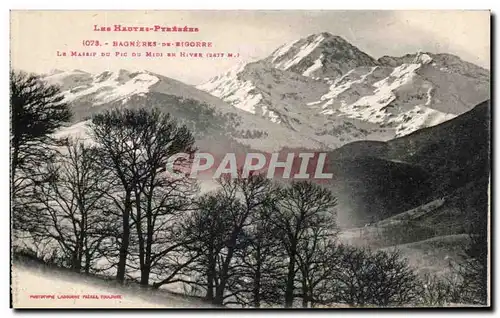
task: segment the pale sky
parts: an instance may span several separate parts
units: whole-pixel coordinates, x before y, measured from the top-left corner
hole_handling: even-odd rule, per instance
[[[49,72],[54,69],[70,70],[79,69],[94,73],[110,70],[124,69],[133,70],[149,70],[191,84],[199,84],[239,63],[266,57],[280,45],[314,33],[327,32],[341,36],[360,49],[375,58],[385,55],[398,56],[419,51],[427,51],[435,53],[451,53],[459,56],[463,59],[489,69],[490,65],[490,11],[485,11],[11,11],[11,59],[12,67],[40,73]],[[212,48],[192,49],[180,49],[186,52],[231,52],[240,54],[239,58],[131,58],[109,58],[67,57],[57,56],[57,51],[102,51],[145,52],[147,48],[90,48],[82,46],[82,40],[114,41],[174,41],[181,40],[214,42]],[[200,28],[199,33],[126,32],[93,32],[94,24],[105,26],[120,24],[124,26],[148,26],[156,24],[167,26],[188,26]],[[177,48],[155,48],[157,52],[180,52]]]

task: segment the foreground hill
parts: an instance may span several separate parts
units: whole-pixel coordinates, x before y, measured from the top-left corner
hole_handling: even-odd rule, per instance
[[[68,270],[21,257],[15,257],[12,266],[12,304],[16,309],[31,308],[169,308],[212,307],[212,305],[205,302],[200,298],[171,293],[165,290],[156,290],[142,288],[132,282],[124,286],[117,284],[112,278],[75,273]]]

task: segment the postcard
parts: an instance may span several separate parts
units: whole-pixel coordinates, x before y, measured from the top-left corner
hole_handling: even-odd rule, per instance
[[[490,11],[332,11],[294,10],[92,11],[33,11],[11,10],[10,74],[11,306],[16,309],[35,308],[332,308],[490,308],[491,287],[490,227],[491,137]]]

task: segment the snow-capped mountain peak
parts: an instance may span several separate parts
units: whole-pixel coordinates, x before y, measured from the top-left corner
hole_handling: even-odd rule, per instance
[[[272,55],[272,62],[275,63],[275,67],[280,69],[287,70],[291,67],[299,63],[303,59],[312,53],[321,43],[326,38],[321,34],[315,35],[311,38],[311,41],[308,41],[300,46],[296,54],[290,59],[279,59],[285,55],[293,48],[294,48],[295,44],[292,44],[291,46],[283,48],[276,53]]]
[[[385,139],[405,135],[422,128],[438,124],[462,113],[489,97],[489,72],[471,63],[466,62],[451,54],[419,52],[399,57],[384,56],[376,60],[360,50],[341,37],[323,32],[283,44],[261,61],[238,66],[234,69],[221,75],[198,87],[238,108],[296,130],[311,129],[316,133],[331,132],[338,134],[339,129],[334,128],[339,121],[348,120],[354,121],[354,126],[368,133],[351,132],[350,136],[340,136],[344,140],[368,138],[371,132],[383,133]],[[383,137],[373,136],[377,140]]]
[[[273,64],[277,69],[288,70],[306,76],[314,78],[336,78],[344,74],[352,68],[365,65],[375,66],[378,63],[374,59],[351,44],[343,38],[326,32],[323,32],[318,34],[314,34],[299,40],[288,43],[280,47],[271,54],[266,60]]]
[[[432,62],[433,60],[431,56],[428,55],[430,54],[424,53],[423,53],[420,51],[416,54],[414,62],[416,65],[417,63],[424,64],[428,64]]]

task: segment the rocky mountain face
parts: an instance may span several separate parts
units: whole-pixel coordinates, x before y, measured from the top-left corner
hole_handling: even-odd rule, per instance
[[[327,33],[319,33],[284,45],[262,60],[237,67],[208,81],[198,87],[236,107],[298,131],[330,136],[321,140],[332,149],[351,141],[367,139],[385,140],[406,135],[419,129],[439,124],[465,112],[489,97],[489,71],[449,54],[416,53],[398,57],[385,56],[376,60],[338,36]],[[345,123],[352,128],[348,131],[344,128]]]
[[[275,68],[289,71],[303,75],[308,77],[321,79],[328,78],[338,78],[352,69],[362,66],[374,66],[378,65],[377,61],[348,42],[340,36],[336,36],[326,32],[318,34],[314,34],[302,39],[283,45],[276,50],[268,57],[265,60],[270,62]]]

